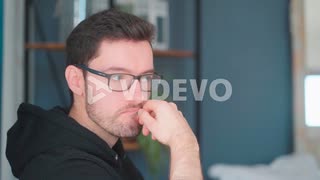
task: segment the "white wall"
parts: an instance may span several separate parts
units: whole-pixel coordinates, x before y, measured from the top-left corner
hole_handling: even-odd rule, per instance
[[[318,0],[305,0],[304,10],[305,14],[304,18],[305,22],[305,29],[306,57],[306,64],[307,72],[314,73],[320,73],[320,59],[319,61],[320,55],[320,5],[320,1]]]
[[[2,83],[3,81],[2,90],[2,100],[1,135],[1,180],[13,180],[14,178],[11,173],[11,169],[5,155],[6,141],[6,134],[8,130],[13,124],[16,120],[16,111],[19,105],[23,100],[23,95],[24,87],[23,89],[24,80],[23,76],[24,72],[24,27],[24,11],[25,0],[4,0],[4,10],[3,23],[4,21],[3,30],[4,28],[3,37],[3,67],[2,71],[3,75]]]
[[[293,59],[293,99],[294,106],[293,113],[294,123],[295,151],[299,153],[309,153],[313,155],[317,158],[320,164],[320,146],[319,142],[320,134],[320,127],[312,127],[306,125],[305,110],[305,78],[307,75],[318,74],[320,75],[320,63],[319,59],[320,55],[320,10],[320,0],[291,0],[291,27],[293,47],[293,53],[292,51]]]
[[[320,1],[318,0],[305,0],[304,8],[305,32],[306,54],[306,64],[307,72],[314,73],[320,73],[320,62],[319,58],[320,46],[320,10],[319,12],[320,6]]]

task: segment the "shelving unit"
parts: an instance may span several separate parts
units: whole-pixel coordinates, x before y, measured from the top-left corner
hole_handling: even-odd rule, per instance
[[[122,141],[124,149],[128,151],[132,151],[139,150],[140,146],[139,145],[136,141],[135,139],[129,139],[123,138]]]
[[[167,58],[174,60],[191,59],[195,61],[195,69],[196,78],[197,82],[200,82],[200,63],[201,57],[199,52],[200,52],[201,39],[200,35],[201,29],[200,30],[201,24],[200,17],[201,13],[200,12],[201,6],[200,1],[194,0],[195,14],[195,51],[177,50],[178,49],[160,50],[154,49],[153,51],[154,57]],[[57,42],[29,42],[29,34],[28,29],[26,26],[25,43],[25,92],[26,96],[25,97],[25,101],[28,102],[28,96],[29,86],[28,82],[29,76],[29,66],[28,61],[29,63],[28,55],[30,51],[51,51],[49,52],[55,51],[57,52],[65,50],[65,44]],[[199,144],[201,147],[200,136],[201,119],[200,115],[201,103],[196,100],[194,110],[195,108],[195,133],[198,139]],[[125,149],[130,151],[131,150],[138,150],[139,146],[135,140],[123,139],[123,144]],[[28,16],[29,18],[28,10],[28,6],[26,6],[26,22],[28,25]],[[115,0],[110,0],[110,7],[115,7]]]
[[[25,49],[32,50],[38,50],[55,51],[64,51],[65,49],[65,44],[61,43],[56,43],[50,42],[52,43],[47,42],[49,43],[29,43],[25,44]],[[157,57],[179,58],[193,58],[193,56],[194,56],[192,51],[176,50],[153,50],[154,56]]]
[[[65,49],[65,44],[61,43],[47,42],[49,43],[29,43],[25,44],[25,49],[28,50],[35,50],[54,51],[64,51]],[[179,59],[186,58],[193,58],[193,56],[194,56],[192,51],[174,50],[153,50],[154,56],[155,57],[162,57]],[[139,146],[136,141],[131,139],[131,140],[124,138],[123,141],[123,145],[125,149],[126,150],[130,151],[134,151],[139,149]]]

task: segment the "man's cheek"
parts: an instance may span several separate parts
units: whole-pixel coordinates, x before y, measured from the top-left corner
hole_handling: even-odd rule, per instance
[[[100,79],[96,78],[92,76],[88,76],[87,79],[87,91],[86,95],[88,104],[90,104],[90,105],[98,102],[110,95],[112,92],[105,82]]]
[[[151,92],[142,91],[141,96],[141,100],[144,101],[149,100],[151,97]]]

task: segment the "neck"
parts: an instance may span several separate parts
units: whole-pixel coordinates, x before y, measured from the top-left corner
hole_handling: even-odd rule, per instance
[[[99,137],[107,143],[110,148],[112,148],[115,144],[119,138],[110,134],[101,127],[94,122],[94,121],[90,119],[85,108],[86,107],[81,108],[75,103],[74,103],[71,108],[69,115],[71,117],[75,120],[81,125],[97,135]]]

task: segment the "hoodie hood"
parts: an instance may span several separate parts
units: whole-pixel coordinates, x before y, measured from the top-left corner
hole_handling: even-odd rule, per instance
[[[19,177],[28,163],[34,158],[41,154],[60,147],[70,147],[78,149],[94,155],[110,163],[116,163],[114,158],[118,153],[121,157],[124,153],[120,140],[118,141],[113,150],[105,142],[92,132],[82,126],[69,116],[62,108],[56,107],[50,110],[45,110],[39,107],[33,105],[22,103],[18,110],[18,120],[8,132],[7,135],[7,143],[6,154],[12,169],[13,174],[17,177]]]

